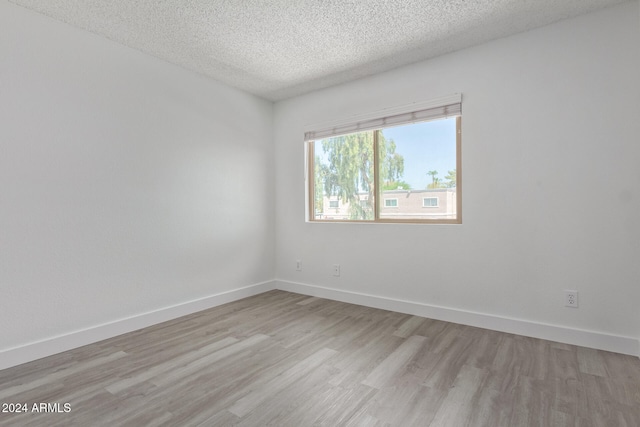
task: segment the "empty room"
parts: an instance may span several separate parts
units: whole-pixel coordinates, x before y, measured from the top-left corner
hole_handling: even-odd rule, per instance
[[[142,1],[0,0],[0,426],[9,426],[573,426],[640,426],[640,6],[639,0],[446,0],[264,1],[180,0]]]

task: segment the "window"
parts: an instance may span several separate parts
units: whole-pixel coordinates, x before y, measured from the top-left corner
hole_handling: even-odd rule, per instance
[[[461,223],[461,94],[401,109],[388,110],[386,115],[371,115],[357,120],[322,126],[305,134],[307,147],[308,220],[327,222],[334,221],[440,223]]]
[[[436,197],[430,197],[426,198],[423,198],[423,207],[438,207],[438,198]]]

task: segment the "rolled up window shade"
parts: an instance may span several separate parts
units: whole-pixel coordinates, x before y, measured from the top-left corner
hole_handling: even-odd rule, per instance
[[[314,130],[305,131],[305,141],[311,141],[358,132],[408,124],[413,123],[438,119],[461,115],[462,108],[461,99],[461,94],[456,94],[448,97],[423,103],[416,104],[359,117],[348,121],[344,121],[331,124],[320,125],[311,127]]]

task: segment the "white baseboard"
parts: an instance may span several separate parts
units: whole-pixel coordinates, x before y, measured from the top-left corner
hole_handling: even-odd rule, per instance
[[[274,281],[268,281],[186,302],[145,313],[57,336],[44,340],[0,351],[0,370],[96,342],[193,313],[275,289]]]
[[[275,289],[393,311],[461,324],[510,333],[631,355],[640,356],[640,340],[630,337],[620,336],[539,323],[406,301],[287,281],[278,280],[260,283],[145,313],[24,345],[0,351],[0,370],[76,348],[220,305]]]
[[[561,326],[539,323],[522,320],[419,303],[322,287],[307,284],[278,280],[274,282],[276,289],[376,308],[389,310],[439,320],[509,333],[564,343],[636,356],[640,357],[640,342],[637,338],[613,335],[599,332],[576,329]]]

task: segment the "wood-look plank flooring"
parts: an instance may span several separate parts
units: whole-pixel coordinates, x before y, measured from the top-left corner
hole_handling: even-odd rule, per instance
[[[454,324],[280,291],[272,291],[70,351],[0,371],[0,403],[27,404],[27,413],[0,413],[0,426],[384,426],[492,426],[557,426],[594,427],[605,426],[640,427],[640,358]],[[32,405],[42,403],[59,404],[59,412],[35,412]]]

